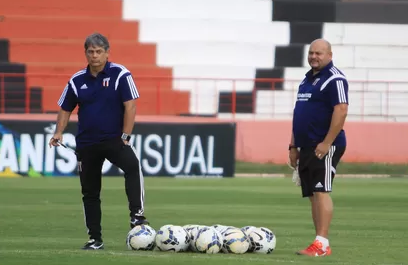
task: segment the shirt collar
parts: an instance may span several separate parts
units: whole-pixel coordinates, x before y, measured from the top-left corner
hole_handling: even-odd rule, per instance
[[[331,61],[330,60],[329,64],[326,65],[322,70],[317,73],[318,74],[313,75],[313,71],[312,69],[310,70],[306,73],[306,77],[309,78],[315,77],[319,75],[324,74],[330,71],[330,70],[333,66],[333,62]]]
[[[110,64],[112,64],[108,61],[107,61],[104,68],[103,69],[100,73],[107,74],[108,74],[109,68],[110,70]],[[90,68],[88,63],[86,70],[86,74],[89,76],[92,76],[93,77],[91,73],[90,72]]]

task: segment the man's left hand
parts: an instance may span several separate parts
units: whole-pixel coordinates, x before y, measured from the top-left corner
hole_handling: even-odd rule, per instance
[[[315,154],[318,159],[320,159],[324,158],[326,154],[327,154],[329,150],[331,145],[323,142],[318,144],[315,150]]]

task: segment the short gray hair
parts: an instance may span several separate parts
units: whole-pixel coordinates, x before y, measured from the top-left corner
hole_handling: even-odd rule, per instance
[[[103,47],[106,52],[110,47],[108,40],[106,37],[99,33],[94,33],[86,38],[84,45],[85,50],[92,46],[99,47]]]

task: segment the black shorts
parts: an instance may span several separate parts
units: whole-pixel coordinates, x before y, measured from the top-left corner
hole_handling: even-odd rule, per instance
[[[313,196],[313,192],[331,192],[333,180],[336,172],[336,168],[339,162],[345,151],[346,147],[341,147],[331,146],[327,155],[321,159],[318,159],[315,154],[315,148],[312,147],[308,148],[300,148],[299,164],[298,168],[299,176],[301,180],[302,196],[307,197]]]

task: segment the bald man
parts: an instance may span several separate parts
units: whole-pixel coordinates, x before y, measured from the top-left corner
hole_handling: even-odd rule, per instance
[[[319,256],[327,256],[331,254],[329,243],[328,234],[333,212],[333,203],[330,195],[337,166],[346,149],[346,136],[343,128],[348,110],[348,83],[345,76],[338,68],[333,65],[331,46],[327,40],[317,39],[311,43],[308,55],[308,61],[311,68],[306,74],[299,87],[296,104],[294,108],[292,134],[289,150],[290,165],[297,167],[301,183],[302,197],[308,197],[311,203],[311,210],[316,236],[312,244],[305,249],[297,252],[298,255]]]

